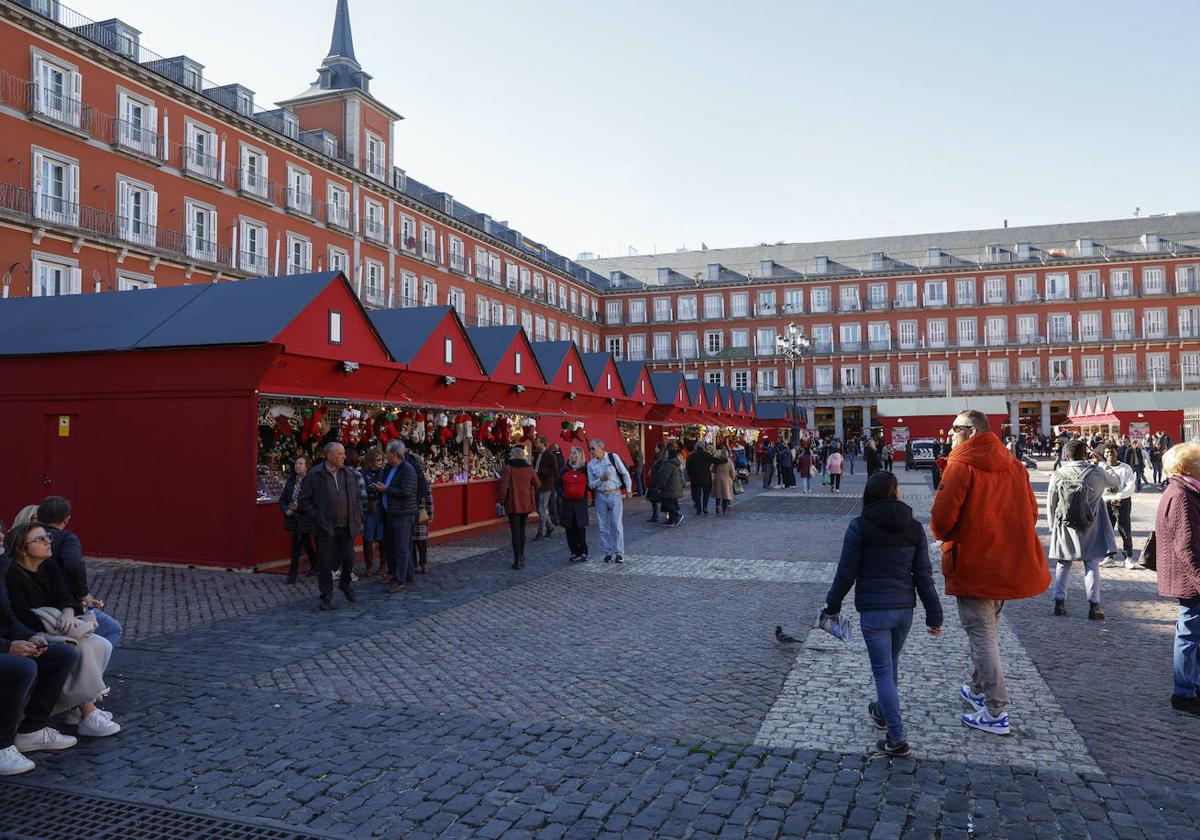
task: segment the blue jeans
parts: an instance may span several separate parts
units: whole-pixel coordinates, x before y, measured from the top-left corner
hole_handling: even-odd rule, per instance
[[[624,555],[623,518],[623,504],[620,492],[608,493],[597,492],[594,497],[599,529],[603,548],[606,555],[617,554]]]
[[[98,624],[96,634],[107,640],[115,648],[122,637],[123,631],[122,625],[109,615],[98,609],[92,609],[91,611],[97,620]]]
[[[854,474],[854,469],[855,465],[856,457],[855,453],[846,453],[846,461],[848,462],[850,469],[850,474]]]
[[[905,734],[901,713],[898,689],[898,660],[903,646],[911,627],[913,616],[913,609],[894,609],[890,610],[868,610],[860,613],[860,626],[870,661],[876,688],[878,706],[885,716],[888,726],[888,740],[894,744],[905,740]]]
[[[1179,599],[1178,618],[1173,652],[1174,695],[1185,698],[1195,698],[1200,688],[1200,599]]]

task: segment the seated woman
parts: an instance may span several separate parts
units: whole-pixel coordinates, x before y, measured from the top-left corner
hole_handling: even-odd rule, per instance
[[[44,526],[51,540],[52,560],[57,566],[64,582],[81,609],[91,612],[99,623],[96,633],[106,639],[114,647],[118,644],[123,631],[121,625],[113,618],[102,610],[104,604],[90,594],[85,563],[79,538],[75,533],[67,529],[71,516],[71,504],[66,498],[59,496],[48,496],[38,506],[36,520]]]
[[[77,602],[63,580],[57,566],[49,561],[52,555],[49,533],[40,523],[17,526],[6,536],[5,549],[11,560],[5,579],[13,613],[24,626],[38,628],[48,624],[34,612],[42,607],[59,610],[57,625],[47,631],[69,637],[75,624],[75,610]],[[87,737],[107,737],[121,730],[109,713],[97,708],[94,701],[107,692],[102,677],[112,651],[111,643],[96,632],[84,638],[75,640],[80,652],[80,660],[64,694],[55,705],[55,711],[69,710],[68,722],[78,722],[78,734]]]
[[[50,644],[19,621],[13,613],[4,584],[4,576],[11,562],[0,546],[0,776],[21,774],[35,768],[35,764],[22,754],[39,750],[61,750],[76,745],[76,738],[62,734],[48,725],[56,701],[78,661],[78,652],[66,644]],[[5,533],[0,522],[0,539]]]

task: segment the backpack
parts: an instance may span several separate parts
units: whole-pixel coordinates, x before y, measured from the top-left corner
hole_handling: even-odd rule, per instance
[[[622,470],[622,465],[617,459],[614,453],[610,452],[607,455],[609,460],[612,464],[621,484],[621,487],[624,492],[628,492],[632,489],[626,485],[625,474]]]
[[[588,483],[587,472],[571,469],[565,472],[561,480],[563,487],[563,499],[570,501],[577,501],[585,499]]]
[[[1057,487],[1056,507],[1054,513],[1056,521],[1075,531],[1087,531],[1095,520],[1097,508],[1095,501],[1096,491],[1087,485],[1086,480],[1095,467],[1090,467],[1077,477],[1073,478],[1061,477]]]

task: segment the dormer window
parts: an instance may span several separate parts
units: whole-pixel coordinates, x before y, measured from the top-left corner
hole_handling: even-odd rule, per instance
[[[331,344],[342,344],[342,313],[336,310],[329,310],[328,315],[328,342]]]
[[[522,354],[518,352],[514,354],[514,370],[515,374],[520,375],[522,372]]]

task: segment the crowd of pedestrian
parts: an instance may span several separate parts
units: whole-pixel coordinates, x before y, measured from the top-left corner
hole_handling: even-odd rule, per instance
[[[80,540],[69,527],[72,513],[69,500],[54,495],[22,510],[17,522],[7,533],[0,522],[0,758],[0,775],[17,775],[35,768],[27,753],[70,749],[81,738],[110,737],[122,730],[111,713],[96,705],[110,692],[104,678],[112,651],[122,636],[122,626],[103,610],[104,603],[91,593]],[[60,727],[75,727],[75,736],[60,731]]]

